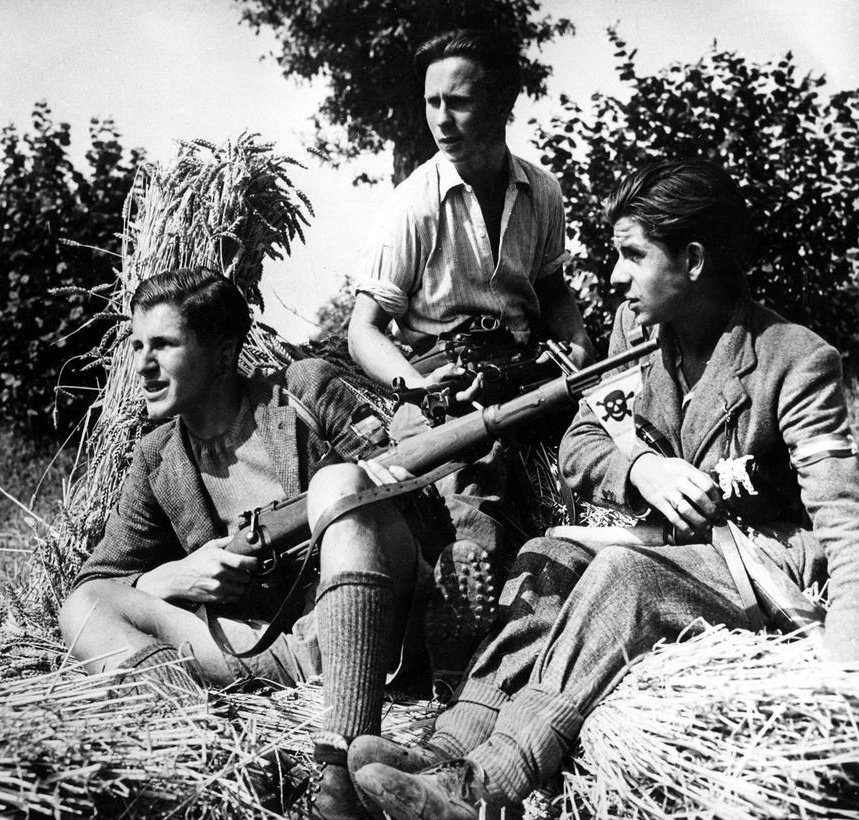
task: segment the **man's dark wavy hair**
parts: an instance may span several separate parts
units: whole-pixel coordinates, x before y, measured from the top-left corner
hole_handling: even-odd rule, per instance
[[[513,38],[503,31],[472,29],[457,29],[440,34],[421,44],[416,51],[414,59],[414,68],[419,81],[424,82],[427,69],[431,64],[450,57],[466,57],[481,65],[485,71],[487,96],[503,107],[512,109],[522,85],[522,76],[519,53]]]
[[[672,252],[677,252],[692,242],[700,242],[711,255],[719,271],[742,277],[748,264],[749,223],[750,217],[745,199],[737,184],[727,172],[715,163],[698,159],[663,161],[648,165],[632,173],[621,181],[606,201],[603,213],[612,225],[625,216],[641,224],[644,233],[650,240],[663,242]]]
[[[251,327],[250,311],[245,299],[232,281],[212,270],[202,267],[192,268],[182,268],[157,274],[140,283],[131,300],[130,306],[132,314],[135,310],[149,310],[159,305],[166,304],[173,306],[181,317],[185,327],[207,341],[225,338],[235,341],[238,353]]]

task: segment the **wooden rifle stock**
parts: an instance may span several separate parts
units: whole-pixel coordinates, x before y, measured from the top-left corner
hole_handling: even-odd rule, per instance
[[[659,346],[656,340],[651,340],[569,375],[561,376],[509,401],[478,410],[411,437],[375,456],[372,460],[384,466],[399,465],[415,475],[424,474],[454,458],[484,445],[505,433],[568,405],[584,391],[597,384],[606,373],[651,353]],[[261,559],[260,576],[272,572],[281,561],[292,561],[302,558],[310,538],[306,505],[306,493],[293,498],[274,502],[269,505],[244,514],[239,530],[225,549],[247,555],[259,555]]]

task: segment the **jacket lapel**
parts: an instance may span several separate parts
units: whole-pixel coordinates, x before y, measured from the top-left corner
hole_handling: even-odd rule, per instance
[[[179,421],[174,421],[171,435],[161,452],[161,461],[151,474],[151,485],[156,498],[168,517],[180,541],[186,549],[190,551],[223,534],[216,523],[209,499],[197,469],[192,462],[185,445]]]
[[[302,492],[297,441],[297,417],[295,411],[286,403],[281,404],[281,392],[279,386],[264,382],[253,382],[249,391],[253,402],[256,395],[260,397],[255,414],[257,427],[278,479],[284,491],[286,498],[292,498]],[[258,391],[271,390],[266,397]]]
[[[670,344],[663,343],[657,354],[650,357],[642,366],[642,390],[636,400],[636,414],[649,422],[664,436],[676,455],[680,455],[681,398],[679,386],[673,375],[674,370],[673,355],[670,350]]]
[[[699,466],[709,447],[720,431],[735,426],[737,413],[751,401],[742,380],[757,364],[750,327],[750,303],[746,299],[738,306],[728,330],[721,337],[688,405],[683,423],[681,436],[684,453],[693,465]]]

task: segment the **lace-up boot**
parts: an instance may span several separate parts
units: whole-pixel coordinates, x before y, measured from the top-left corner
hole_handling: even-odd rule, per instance
[[[365,766],[354,774],[354,781],[361,794],[395,820],[411,820],[416,817],[425,820],[478,820],[482,807],[485,803],[485,817],[489,820],[504,818],[511,820],[522,817],[521,807],[503,805],[491,800],[485,773],[480,766],[466,759],[459,759],[442,763],[418,774],[405,773],[386,765],[376,763]]]

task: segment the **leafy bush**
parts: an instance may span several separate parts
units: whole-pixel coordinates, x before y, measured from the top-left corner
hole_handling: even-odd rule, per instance
[[[608,34],[616,49],[618,75],[630,92],[628,101],[597,93],[593,98],[593,109],[587,117],[574,101],[561,97],[563,113],[553,118],[548,128],[540,130],[536,143],[548,168],[560,178],[565,198],[568,236],[574,241],[573,281],[585,303],[588,329],[604,350],[616,301],[607,287],[615,256],[602,215],[602,201],[621,177],[646,162],[663,158],[704,157],[721,163],[739,180],[751,205],[756,241],[749,283],[754,296],[787,317],[811,327],[854,359],[859,351],[859,198],[859,91],[852,90],[825,97],[818,92],[825,78],[798,75],[790,52],[777,62],[753,65],[734,53],[714,49],[694,65],[674,64],[652,76],[638,76],[633,60],[635,55],[613,30]]]
[[[11,124],[0,131],[0,215],[0,299],[4,308],[0,320],[0,419],[21,424],[33,436],[49,435],[56,423],[61,433],[73,426],[90,397],[85,389],[94,385],[95,375],[66,362],[77,360],[97,343],[101,332],[90,319],[98,310],[82,294],[50,291],[57,288],[88,288],[113,281],[111,257],[88,248],[61,244],[64,238],[108,252],[118,252],[124,199],[130,189],[140,153],[132,150],[130,159],[124,159],[117,130],[111,120],[91,120],[86,174],[75,168],[67,154],[71,133],[67,123],[54,123],[47,103],[39,102],[32,115],[32,132],[22,134]]]

